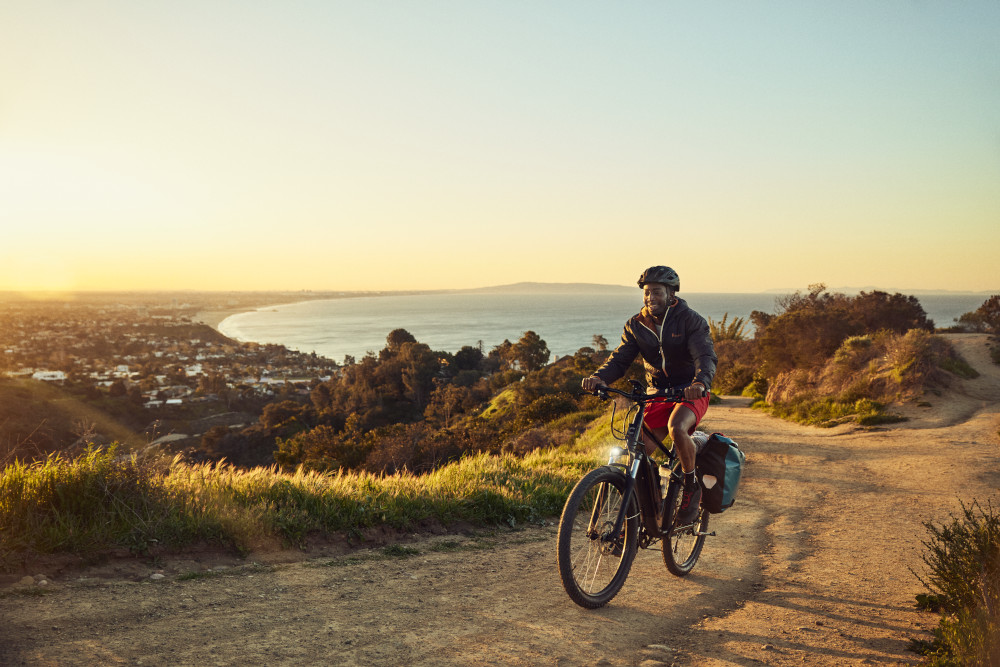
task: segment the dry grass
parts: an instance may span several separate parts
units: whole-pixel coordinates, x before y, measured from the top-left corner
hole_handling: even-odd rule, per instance
[[[276,542],[304,546],[312,534],[356,534],[371,526],[387,525],[404,531],[429,520],[447,525],[458,521],[481,525],[515,525],[557,515],[573,483],[597,461],[591,438],[585,437],[576,446],[532,452],[524,456],[482,454],[470,456],[425,475],[402,473],[386,476],[363,473],[280,472],[274,468],[239,469],[226,464],[187,465],[177,460],[160,467],[132,456],[118,457],[114,449],[93,448],[74,458],[53,455],[38,463],[12,463],[0,471],[0,565],[9,564],[31,552],[88,554],[123,548],[142,554],[155,546],[179,547],[196,542],[210,542],[243,551]]]

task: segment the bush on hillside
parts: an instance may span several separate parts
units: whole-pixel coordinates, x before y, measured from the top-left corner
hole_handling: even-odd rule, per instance
[[[968,377],[975,373],[946,340],[921,329],[914,329],[903,334],[881,331],[874,334],[848,337],[825,363],[815,368],[796,368],[782,373],[768,382],[766,400],[777,414],[809,423],[836,422],[853,414],[859,423],[879,423],[890,419],[884,412],[884,406],[897,401],[918,398],[927,387],[946,387],[950,382],[950,373]]]
[[[567,414],[578,410],[579,406],[570,394],[564,392],[556,394],[547,394],[536,399],[519,411],[519,418],[527,423],[547,422]]]
[[[292,403],[274,405],[262,418],[261,427],[275,429],[274,460],[286,471],[301,466],[311,471],[356,470],[380,474],[433,470],[470,454],[530,451],[569,444],[582,430],[576,422],[563,422],[563,418],[593,410],[596,398],[580,395],[581,365],[595,367],[600,353],[582,352],[529,372],[517,370],[497,371],[487,377],[467,378],[480,372],[465,368],[452,375],[451,364],[442,364],[432,383],[422,414],[394,411],[406,401],[393,400],[392,385],[402,383],[404,394],[407,374],[399,375],[398,356],[418,352],[419,344],[396,331],[394,346],[387,347],[377,359],[371,354],[359,364],[345,366],[340,376],[313,388],[311,406],[299,406]],[[487,359],[468,350],[463,355],[462,365]],[[344,419],[345,405],[356,405],[359,410]],[[495,348],[494,358],[503,358],[505,346]],[[376,388],[384,387],[391,395],[383,397]]]
[[[755,344],[753,340],[743,339],[726,339],[715,342],[714,346],[718,359],[717,372],[712,384],[712,390],[714,394],[740,394],[753,381],[757,366],[755,362]]]
[[[748,347],[722,344],[718,346],[721,386],[731,391],[743,383],[742,394],[767,399],[765,405],[777,414],[809,423],[835,423],[850,418],[869,424],[897,419],[883,411],[886,404],[918,395],[926,384],[947,384],[946,370],[960,375],[971,371],[943,341],[930,335],[934,328],[916,297],[875,291],[850,296],[827,293],[824,284],[812,285],[806,294],[797,293],[778,300],[779,313],[775,315],[755,311],[749,316],[757,331]]]
[[[1000,295],[993,295],[988,299],[976,310],[962,315],[958,320],[959,326],[966,331],[1000,334]]]
[[[392,474],[403,471],[416,472],[429,472],[457,459],[462,453],[460,441],[450,436],[447,431],[435,431],[425,423],[397,424],[380,428],[372,434],[370,451],[364,461],[363,468],[368,471],[381,474]]]
[[[808,294],[797,293],[779,300],[779,306],[784,310],[775,316],[767,316],[756,312],[750,317],[756,326],[757,363],[769,379],[794,369],[813,369],[823,366],[847,338],[885,330],[900,334],[913,329],[933,331],[933,325],[915,297],[876,291],[852,297],[827,293],[824,284],[812,285]]]
[[[944,524],[924,523],[931,537],[923,543],[926,551],[922,558],[929,571],[921,580],[931,593],[917,597],[923,606],[941,609],[942,616],[933,642],[920,647],[922,652],[932,658],[932,665],[967,665],[977,667],[989,667],[1000,664],[1000,517],[990,501],[984,507],[976,501],[970,507],[962,506],[962,515]]]
[[[720,322],[716,322],[711,317],[707,318],[711,336],[714,342],[717,344],[723,341],[740,341],[746,339],[746,328],[748,323],[745,318],[737,317],[727,323],[729,315],[727,311]]]

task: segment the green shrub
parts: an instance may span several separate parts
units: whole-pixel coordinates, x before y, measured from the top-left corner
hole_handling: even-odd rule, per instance
[[[980,374],[966,362],[964,358],[957,356],[951,357],[946,357],[940,360],[938,364],[941,368],[955,375],[965,379],[976,379]]]
[[[884,405],[869,399],[862,399],[852,402],[839,401],[829,397],[821,399],[804,399],[792,402],[761,406],[774,416],[809,425],[832,427],[852,420],[860,425],[867,426],[903,421],[905,418],[886,412]]]
[[[902,422],[908,419],[896,414],[880,411],[875,412],[863,413],[858,414],[855,418],[856,423],[863,426],[872,426],[884,424],[889,424]]]
[[[736,317],[727,324],[728,316],[726,312],[720,322],[716,322],[711,318],[707,318],[712,339],[717,343],[724,340],[740,341],[746,339],[746,328],[747,324],[744,317]]]
[[[834,363],[847,364],[851,364],[855,357],[864,357],[866,362],[873,344],[872,336],[868,335],[849,336],[835,352],[833,359]]]
[[[759,371],[754,374],[752,381],[742,391],[742,396],[752,398],[756,400],[763,400],[767,394],[768,388],[768,379]]]
[[[533,423],[552,420],[576,411],[577,406],[571,395],[565,393],[542,395],[519,411],[518,417],[527,423]]]
[[[920,647],[922,653],[930,657],[935,665],[965,665],[984,667],[1000,664],[1000,517],[990,501],[984,508],[977,500],[970,506],[962,505],[962,515],[944,524],[924,523],[931,537],[923,543],[926,549],[923,559],[930,572],[921,580],[932,594],[935,604],[941,608],[942,616],[933,641]]]
[[[717,373],[713,381],[712,389],[714,393],[723,394],[739,394],[753,379],[754,374],[758,366],[755,356],[756,342],[750,339],[724,339],[715,341],[715,351],[718,358]]]
[[[713,395],[718,394],[732,394],[739,395],[753,380],[755,369],[752,365],[735,363],[724,367],[718,372],[713,381],[712,391]]]
[[[963,314],[958,320],[959,325],[966,331],[995,333],[1000,333],[1000,295],[994,295],[989,298],[975,311]]]

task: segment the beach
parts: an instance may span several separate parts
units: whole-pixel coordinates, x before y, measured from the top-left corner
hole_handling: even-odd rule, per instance
[[[196,322],[207,325],[220,333],[219,326],[225,319],[233,315],[249,312],[256,309],[243,307],[238,309],[220,310],[211,310],[198,312],[192,319]]]

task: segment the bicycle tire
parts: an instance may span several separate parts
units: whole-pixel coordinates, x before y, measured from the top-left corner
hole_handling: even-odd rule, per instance
[[[693,524],[676,529],[672,526],[679,507],[683,483],[673,479],[669,485],[664,509],[665,523],[670,527],[662,542],[663,559],[668,571],[677,576],[684,576],[691,571],[699,558],[704,544],[709,520],[709,512],[702,507],[698,518]]]
[[[572,600],[584,608],[593,609],[607,604],[621,589],[628,575],[637,551],[637,527],[640,519],[634,495],[619,540],[609,539],[608,531],[613,527],[623,500],[627,481],[623,471],[606,466],[590,472],[579,481],[570,494],[564,507],[558,531],[557,549],[559,570],[563,585]],[[596,518],[594,531],[590,529],[592,517]]]

